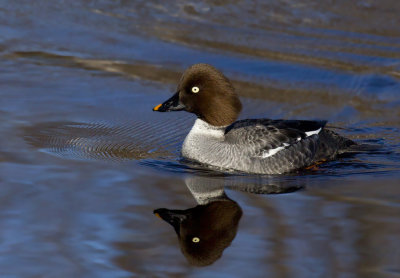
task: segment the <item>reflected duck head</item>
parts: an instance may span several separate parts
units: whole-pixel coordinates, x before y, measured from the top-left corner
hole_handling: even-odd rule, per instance
[[[154,211],[154,214],[173,226],[177,234],[179,240],[179,244],[182,252],[190,264],[196,266],[206,266],[211,264],[221,257],[224,250],[229,246],[236,235],[239,221],[242,215],[242,211],[239,205],[230,199],[211,202],[205,205],[199,205],[193,208],[185,210],[170,210],[165,208],[161,208]]]

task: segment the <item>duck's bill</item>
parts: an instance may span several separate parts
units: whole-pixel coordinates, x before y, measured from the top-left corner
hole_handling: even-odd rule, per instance
[[[176,93],[169,99],[163,103],[158,105],[153,108],[153,111],[163,112],[176,111],[180,111],[185,109],[185,106],[180,102],[179,97],[179,91]]]
[[[159,208],[161,209],[155,209],[153,213],[158,217],[162,219],[174,227],[175,230],[178,235],[180,234],[180,225],[183,221],[187,219],[186,211],[182,210],[171,210],[163,208]]]

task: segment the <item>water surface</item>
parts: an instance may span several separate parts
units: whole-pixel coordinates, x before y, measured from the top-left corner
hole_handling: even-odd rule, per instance
[[[202,3],[182,1],[167,4],[162,1],[0,1],[0,118],[0,277],[369,277],[400,277],[400,181],[400,5],[395,0],[325,1],[206,1]],[[175,89],[181,73],[187,66],[199,62],[209,63],[219,68],[231,79],[245,106],[241,118],[256,117],[328,120],[331,128],[356,141],[380,146],[379,150],[343,157],[322,165],[317,169],[278,176],[259,176],[214,172],[181,160],[179,154],[180,146],[195,117],[186,113],[152,113],[152,107],[168,98]],[[236,232],[219,259],[204,268],[191,265],[180,249],[176,233],[171,226],[153,215],[153,210],[160,208],[183,210],[221,199],[240,208],[242,215],[228,230]]]

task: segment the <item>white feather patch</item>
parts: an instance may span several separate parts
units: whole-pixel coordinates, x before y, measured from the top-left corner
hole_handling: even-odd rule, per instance
[[[318,130],[311,131],[305,132],[305,133],[307,137],[311,136],[315,134],[319,134],[319,133],[322,129],[323,128],[319,128]]]
[[[269,150],[264,152],[261,157],[264,158],[270,157],[274,155],[280,151],[286,148],[284,147],[286,146],[282,146],[280,147],[279,147],[272,149]]]
[[[224,135],[225,126],[219,127],[215,127],[200,119],[196,119],[196,120],[189,134],[201,134],[205,136],[219,137],[223,137]]]

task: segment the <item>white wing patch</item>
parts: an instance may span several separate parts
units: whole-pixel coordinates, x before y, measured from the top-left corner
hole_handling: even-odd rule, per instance
[[[283,143],[283,145],[273,149],[265,150],[260,157],[263,158],[271,157],[280,151],[290,146],[290,145],[291,144]],[[318,129],[317,130],[305,132],[307,138],[308,137],[317,134],[322,130],[322,127]],[[302,140],[301,136],[295,139],[298,142]]]
[[[280,151],[286,148],[284,147],[286,146],[282,146],[280,147],[275,148],[273,149],[269,149],[268,151],[262,152],[264,153],[260,156],[263,158],[265,158],[270,157],[274,155]],[[288,145],[287,143],[286,145]]]
[[[319,128],[319,129],[312,131],[305,132],[305,133],[307,137],[311,136],[315,134],[319,134],[319,133],[322,129],[323,128]]]

